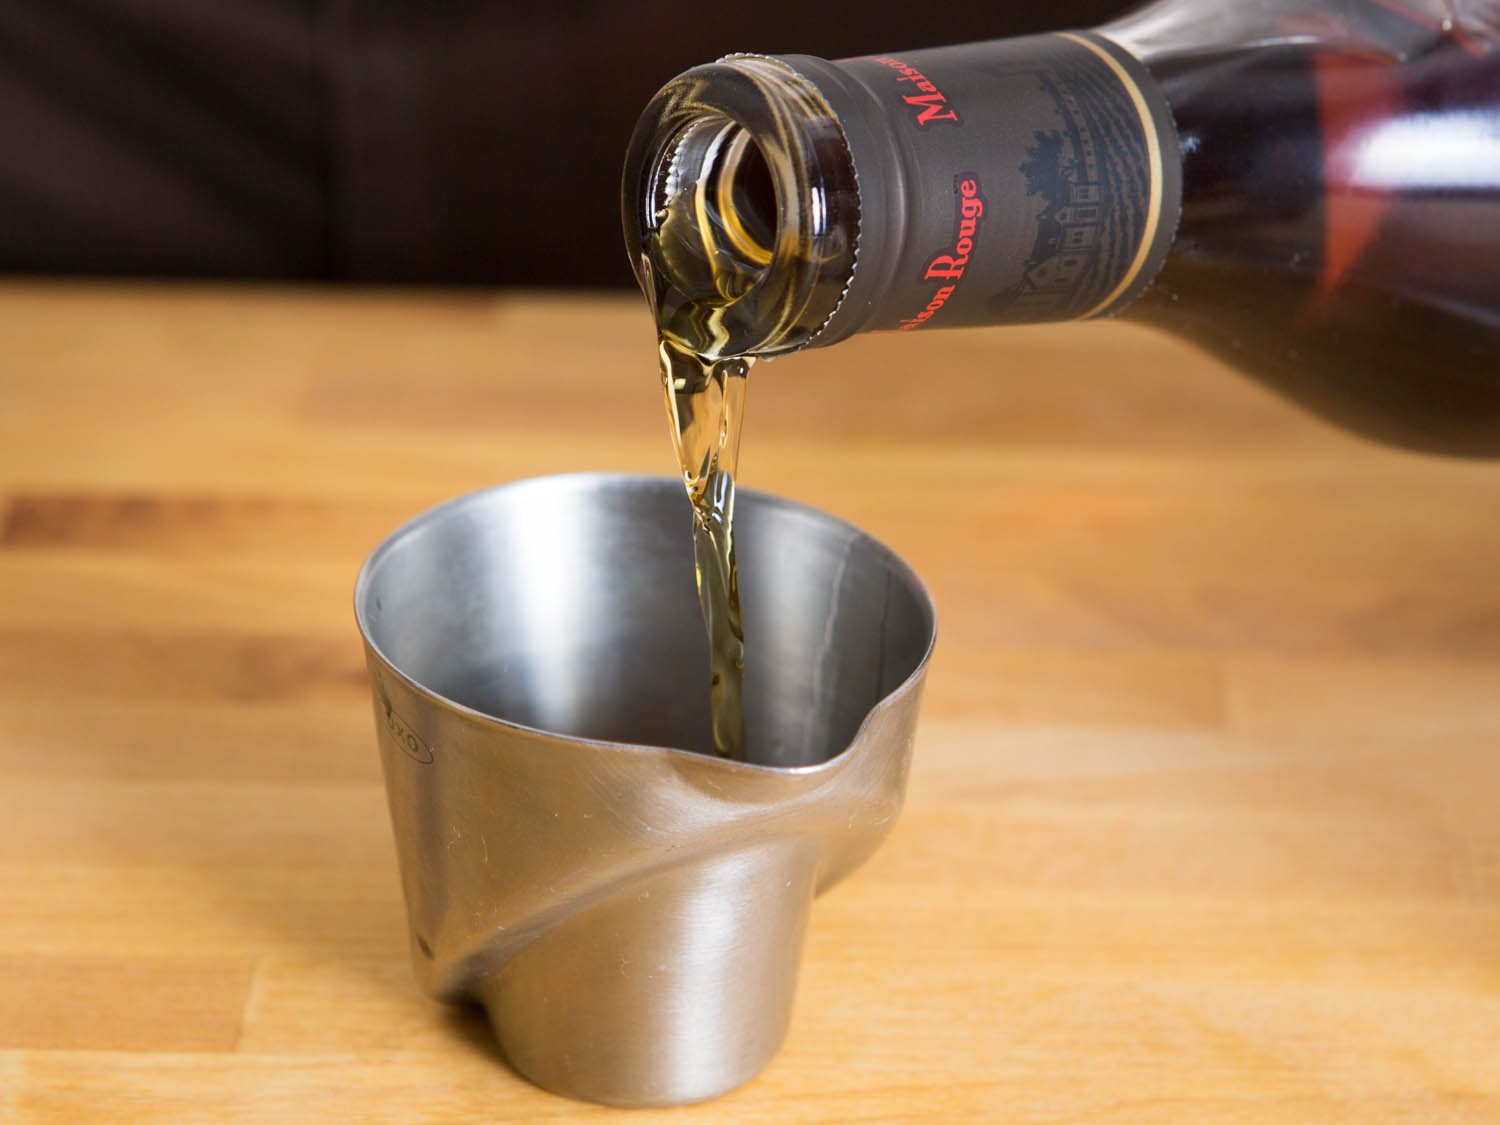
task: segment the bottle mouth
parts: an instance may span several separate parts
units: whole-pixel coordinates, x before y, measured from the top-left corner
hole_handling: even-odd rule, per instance
[[[818,91],[786,64],[764,56],[735,56],[681,74],[658,93],[639,120],[627,158],[623,196],[623,225],[633,268],[655,311],[661,332],[708,357],[781,354],[807,345],[833,315],[852,275],[859,231],[858,191],[848,147],[834,114]]]
[[[676,240],[659,248],[668,271],[661,275],[687,292],[706,298],[738,299],[769,274],[782,224],[780,198],[764,153],[749,131],[725,115],[710,112],[686,124],[671,141],[651,183],[650,213],[666,215],[662,230]]]

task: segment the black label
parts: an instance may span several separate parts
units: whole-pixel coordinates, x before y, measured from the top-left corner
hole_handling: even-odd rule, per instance
[[[876,298],[867,328],[904,331],[927,327],[1045,321],[1108,315],[1126,306],[1154,278],[1174,234],[1180,203],[1180,160],[1169,108],[1148,71],[1125,51],[1096,35],[1063,33],[840,61],[837,66],[880,100],[906,159],[905,222],[892,280]]]

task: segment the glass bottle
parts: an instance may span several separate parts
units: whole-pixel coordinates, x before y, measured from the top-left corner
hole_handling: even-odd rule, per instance
[[[1124,317],[1180,333],[1339,425],[1415,449],[1500,456],[1500,0],[1161,0],[1097,31],[1056,33],[830,62],[810,56],[735,55],[686,72],[665,86],[643,113],[627,155],[622,206],[627,246],[667,337],[707,357],[770,355],[836,343],[859,331],[928,331],[948,326]]]

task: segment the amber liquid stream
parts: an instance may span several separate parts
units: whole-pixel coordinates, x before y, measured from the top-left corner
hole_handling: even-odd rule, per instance
[[[697,589],[710,647],[710,698],[714,747],[719,756],[739,760],[745,759],[742,690],[745,643],[739,593],[734,538],[735,484],[748,371],[754,359],[743,357],[713,360],[699,355],[662,334],[658,346],[665,400],[674,444],[693,511],[692,523]]]

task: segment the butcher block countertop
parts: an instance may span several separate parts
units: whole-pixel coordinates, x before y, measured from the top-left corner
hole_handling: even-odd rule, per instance
[[[666,473],[673,469],[644,306],[634,297],[10,283],[0,290],[0,1121],[120,1121],[1333,1122],[1500,1120],[1500,464],[1451,462],[1379,448],[1330,429],[1185,346],[1135,327],[1100,325],[872,337],[763,366],[752,373],[741,480],[834,511],[886,540],[930,582],[941,618],[905,810],[876,857],[815,905],[789,1041],[758,1080],[697,1109],[624,1114],[543,1094],[507,1070],[480,1015],[435,1004],[416,991],[350,590],[362,558],[396,524],[446,497],[525,476],[582,469]]]

